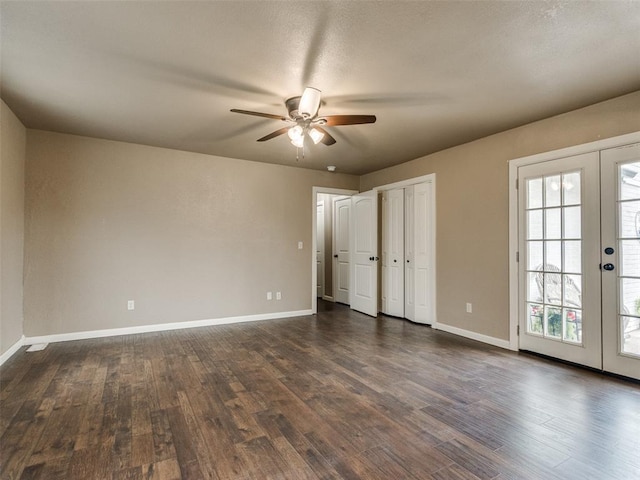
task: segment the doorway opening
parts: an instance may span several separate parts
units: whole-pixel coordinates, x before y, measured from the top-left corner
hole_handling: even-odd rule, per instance
[[[348,203],[351,196],[358,191],[321,187],[312,187],[312,258],[312,312],[317,314],[317,306],[318,298],[328,301],[349,304],[348,289],[344,290],[345,282],[348,287],[348,272],[350,261],[348,251],[350,222],[348,214],[341,209],[341,204]],[[346,241],[347,252],[343,247]]]
[[[312,312],[317,313],[317,298],[348,304],[351,308],[375,317],[380,312],[435,326],[436,322],[435,249],[435,173],[377,187],[369,192],[358,193],[353,191],[314,187],[312,198]],[[402,192],[403,206],[406,197],[408,215],[402,208],[402,227],[392,226],[382,208],[387,192]],[[387,260],[386,244],[380,240],[386,237],[391,228],[397,230],[396,237],[402,239],[403,247],[402,255],[389,258],[390,264],[394,259],[395,269],[385,269],[379,259]],[[402,297],[402,313],[388,312],[386,307],[390,289],[394,288],[394,295]],[[393,270],[397,279],[401,273],[402,282],[394,283],[388,281]]]

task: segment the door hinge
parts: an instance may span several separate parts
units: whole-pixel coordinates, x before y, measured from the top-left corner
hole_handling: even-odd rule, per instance
[[[520,251],[516,252],[516,262],[519,262],[519,252]]]
[[[519,188],[519,180],[517,177],[515,185],[516,190],[520,189]]]
[[[521,335],[520,334],[520,325],[518,325],[517,328],[517,336]]]

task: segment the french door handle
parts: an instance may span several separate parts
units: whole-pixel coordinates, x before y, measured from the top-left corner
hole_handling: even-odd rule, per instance
[[[607,263],[603,265],[602,268],[607,271],[612,271],[616,268],[615,267],[612,263]]]

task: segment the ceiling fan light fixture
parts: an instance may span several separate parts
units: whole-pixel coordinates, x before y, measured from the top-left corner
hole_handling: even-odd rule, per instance
[[[315,144],[318,144],[323,138],[325,134],[319,130],[315,128],[311,128],[313,129],[309,130],[309,135]]]
[[[292,141],[298,140],[302,140],[304,136],[304,131],[302,127],[298,125],[297,125],[290,128],[287,133],[289,137]]]
[[[305,119],[309,118],[313,118],[317,113],[320,105],[321,97],[321,91],[312,87],[306,87],[300,99],[298,107],[298,113]]]
[[[291,140],[291,143],[298,148],[303,148],[304,146],[304,137],[302,136],[298,138],[296,138]]]

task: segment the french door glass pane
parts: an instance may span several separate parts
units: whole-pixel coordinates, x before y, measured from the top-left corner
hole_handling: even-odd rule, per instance
[[[577,205],[581,204],[581,187],[580,172],[574,172],[573,173],[563,174],[563,205]]]
[[[527,211],[527,223],[528,227],[527,231],[528,235],[528,239],[543,239],[543,212],[544,211],[540,210]]]
[[[570,273],[582,273],[581,241],[572,241],[563,241],[564,247],[564,266],[563,271]]]
[[[624,240],[620,241],[620,253],[621,257],[620,272],[622,276],[631,276],[640,278],[640,239],[634,240]]]
[[[553,208],[551,209],[547,209],[544,211],[545,221],[545,239],[559,239],[562,237],[561,220],[561,208]]]
[[[542,178],[537,178],[529,181],[528,186],[527,209],[533,209],[540,208],[544,205],[542,201],[543,197]]]
[[[563,309],[563,340],[569,342],[578,344],[582,343],[582,333],[581,310],[573,309]]]
[[[545,177],[545,207],[550,207],[559,206],[561,203],[561,180],[559,175]]]
[[[620,220],[619,224],[620,228],[620,238],[636,238],[640,236],[640,232],[638,231],[640,219],[638,215],[640,211],[640,201],[624,201],[620,203]]]
[[[535,270],[542,266],[543,262],[543,241],[532,241],[528,243],[528,249],[527,270]]]
[[[564,238],[575,238],[579,239],[581,234],[581,206],[575,206],[573,207],[567,207],[563,208],[563,214]]]
[[[546,241],[545,244],[545,270],[556,271],[560,271],[560,267],[562,264],[562,256],[561,241]]]
[[[582,284],[582,237],[581,172],[569,172],[561,174],[526,179],[526,233],[527,309],[528,317],[526,333],[573,344],[582,344],[582,302],[581,298]]]

